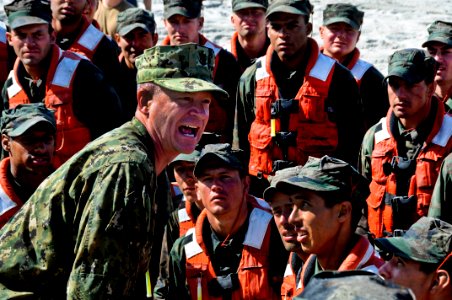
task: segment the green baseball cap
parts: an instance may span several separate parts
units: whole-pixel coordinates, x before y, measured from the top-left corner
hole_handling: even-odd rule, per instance
[[[23,134],[28,130],[34,126],[39,123],[43,123],[47,124],[52,131],[56,132],[56,122],[54,112],[46,107],[43,103],[33,103],[29,104],[21,104],[12,109],[6,110],[2,112],[1,127],[1,133],[7,135],[11,137],[17,137]]]
[[[202,5],[202,0],[164,0],[164,11],[163,15],[165,19],[169,19],[171,16],[179,14],[188,18],[191,19],[200,17],[201,13]]]
[[[194,176],[200,176],[202,171],[216,165],[214,162],[218,163],[227,167],[228,168],[235,169],[242,173],[245,169],[240,157],[242,154],[242,150],[233,150],[230,144],[226,143],[221,143],[217,144],[208,144],[203,148],[199,157],[196,163],[194,171]]]
[[[349,25],[356,30],[360,30],[361,24],[362,26],[363,20],[364,12],[359,10],[356,6],[350,4],[344,3],[337,3],[333,4],[328,4],[323,12],[323,25],[327,26],[331,24],[342,22]]]
[[[438,42],[443,43],[449,46],[452,46],[452,23],[438,20],[432,23],[427,29],[429,34],[427,41],[422,44],[422,47],[426,47],[429,43],[434,42]]]
[[[286,179],[297,176],[300,173],[302,166],[294,166],[296,167],[292,167],[276,171],[275,175],[268,178],[269,182],[270,182],[270,186],[265,189],[263,194],[263,198],[268,202],[271,202],[272,199],[275,193],[275,192],[279,191],[276,186],[278,182],[279,182]],[[284,192],[284,190],[281,191]]]
[[[50,6],[50,2],[47,0],[14,0],[8,4],[4,6],[4,10],[8,18],[8,24],[11,29],[15,29],[23,26],[35,24],[50,24],[52,19],[52,15]]]
[[[425,51],[420,49],[409,48],[407,49],[399,50],[393,53],[389,58],[388,73],[385,80],[392,76],[399,77],[411,84],[414,84],[429,78],[433,78],[436,72],[437,64],[434,58],[430,57]]]
[[[439,219],[430,217],[422,217],[416,222],[405,232],[403,236],[399,237],[380,238],[375,240],[375,244],[381,251],[394,254],[394,255],[422,263],[439,264],[445,259],[452,250],[452,225]]]
[[[380,276],[371,272],[363,270],[351,270],[349,271],[323,271],[318,273],[312,277],[304,289],[303,292],[294,298],[298,300],[306,299],[313,300],[331,300],[335,299],[346,300],[369,299],[376,300],[414,300],[416,295],[408,288],[402,287],[384,279]]]
[[[276,188],[286,191],[288,193],[293,193],[303,189],[320,192],[331,192],[336,191],[351,198],[361,200],[366,199],[369,194],[369,188],[367,180],[354,168],[346,162],[339,159],[328,156],[324,156],[321,158],[309,157],[308,160],[297,175],[280,181],[276,183]]]
[[[266,18],[268,19],[270,15],[279,12],[292,14],[309,16],[313,11],[313,6],[309,0],[273,0],[269,6],[266,13]]]
[[[117,27],[116,31],[120,36],[124,36],[133,30],[137,28],[141,28],[150,33],[154,33],[156,26],[153,13],[140,8],[133,7],[120,12],[117,17]]]
[[[178,92],[199,92],[204,91],[213,93],[220,97],[228,97],[228,93],[213,83],[212,75],[215,57],[212,49],[193,43],[188,43],[183,45],[171,46],[167,46],[159,45],[145,50],[144,53],[137,57],[135,64],[137,71],[137,83],[151,82],[165,88]]]
[[[250,8],[261,8],[265,10],[267,9],[268,5],[268,0],[232,0],[232,11],[235,12],[243,9]]]

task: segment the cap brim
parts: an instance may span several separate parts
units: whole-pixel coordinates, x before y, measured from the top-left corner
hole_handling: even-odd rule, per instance
[[[241,171],[243,170],[242,166],[238,164],[233,161],[227,160],[223,155],[212,152],[208,153],[206,153],[202,155],[199,159],[196,164],[193,172],[195,176],[199,176],[201,172],[201,171],[213,166],[218,166],[218,164],[223,165],[228,168],[236,170]],[[218,163],[213,163],[216,162]]]
[[[172,7],[174,8],[169,8],[165,9],[164,14],[164,18],[167,19],[175,15],[181,15],[190,19],[196,18],[199,17],[200,13],[196,14],[190,13],[190,11],[183,7]]]
[[[394,71],[384,77],[384,81],[385,81],[391,77],[397,77],[401,78],[410,84],[415,84],[421,82],[423,79],[424,81],[425,76],[415,76],[407,70],[405,71],[400,71]]]
[[[353,29],[358,30],[360,29],[360,25],[350,19],[343,17],[334,17],[336,18],[332,18],[325,22],[324,23],[323,25],[326,26],[337,23],[345,23],[351,26]]]
[[[178,92],[211,92],[221,97],[229,97],[228,93],[213,83],[200,79],[196,78],[192,78],[188,77],[189,78],[173,78],[153,79],[152,82],[162,87]]]
[[[427,260],[420,258],[416,257],[411,254],[413,247],[416,248],[416,245],[410,245],[405,238],[401,237],[393,237],[389,238],[383,238],[375,239],[375,244],[380,250],[391,253],[397,256],[407,259],[412,260],[423,263],[439,263],[436,261]]]
[[[9,25],[11,29],[15,29],[20,27],[28,25],[41,24],[49,24],[49,22],[41,18],[32,16],[17,16],[19,17],[15,17],[14,19]]]
[[[265,201],[270,202],[269,200],[273,197],[277,190],[276,187],[270,186],[265,189],[263,193],[263,198]]]
[[[118,31],[118,33],[120,36],[124,36],[126,35],[135,29],[140,28],[148,32],[150,32],[148,28],[145,24],[139,23],[135,23],[133,24],[132,24],[125,26]]]
[[[266,10],[267,8],[265,6],[258,3],[249,2],[247,3],[240,3],[233,7],[233,12],[236,12],[243,9],[250,8],[260,8]]]
[[[22,135],[31,128],[40,123],[44,123],[54,130],[56,130],[55,126],[45,118],[43,117],[34,117],[22,123],[18,128],[11,130],[8,134],[8,136],[13,137],[21,136]]]
[[[438,37],[433,37],[428,39],[427,41],[422,44],[422,47],[427,47],[428,45],[428,44],[436,42],[448,45],[448,46],[452,46],[452,37],[448,37],[436,36]]]
[[[271,17],[269,16],[275,13],[286,13],[298,15],[303,15],[307,16],[309,15],[305,12],[296,8],[289,6],[280,6],[276,7],[271,10],[267,10],[266,17],[267,18]]]

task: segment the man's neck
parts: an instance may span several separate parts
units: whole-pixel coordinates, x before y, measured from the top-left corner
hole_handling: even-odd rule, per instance
[[[266,38],[265,31],[261,34],[250,36],[244,36],[238,35],[238,41],[240,45],[245,53],[249,58],[257,58],[260,54],[265,46],[266,42]]]
[[[432,106],[431,101],[427,104],[426,104],[424,108],[419,110],[419,111],[416,115],[412,116],[409,118],[399,118],[399,122],[402,124],[405,129],[416,129],[423,121],[427,119],[429,115],[432,108]]]
[[[45,58],[38,63],[40,64],[34,65],[26,65],[22,63],[22,65],[24,69],[30,77],[32,80],[36,81],[40,79],[45,79],[46,76],[48,72],[50,61],[50,57],[52,54],[53,48],[50,48],[49,52]]]
[[[452,81],[450,82],[437,82],[435,93],[438,97],[442,100],[452,97]]]
[[[220,216],[215,216],[208,213],[207,217],[211,227],[219,237],[225,238],[229,235],[234,235],[241,227],[245,223],[248,216],[248,210],[245,197],[242,201],[242,206],[240,210],[231,212],[229,214],[225,214]]]
[[[351,245],[353,241],[353,234],[351,235],[345,228],[341,228],[341,231],[336,235],[335,240],[330,243],[331,247],[324,253],[320,253],[316,254],[318,261],[320,265],[323,270],[338,270],[351,248]]]
[[[69,34],[72,34],[77,31],[83,22],[83,17],[81,17],[78,21],[68,24],[62,24],[61,21],[54,19],[52,21],[52,25],[57,35],[57,37],[63,37]]]
[[[278,53],[277,57],[285,67],[289,70],[294,71],[300,69],[300,65],[301,66],[304,64],[309,60],[310,51],[308,51],[307,47],[305,47],[301,49],[295,54],[290,57],[280,57]]]

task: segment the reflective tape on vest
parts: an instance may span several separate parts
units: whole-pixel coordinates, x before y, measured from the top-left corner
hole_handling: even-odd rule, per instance
[[[193,235],[192,236],[192,241],[188,243],[184,246],[186,257],[188,259],[198,254],[203,252],[202,248],[199,245],[196,240],[195,229],[195,227],[193,227],[188,230],[185,236]]]
[[[7,86],[7,91],[9,99],[13,98],[15,95],[19,93],[22,89],[21,85],[17,82],[14,72],[14,70],[12,70],[9,72],[8,79],[12,79],[12,85],[8,87]]]
[[[257,249],[260,249],[264,240],[268,225],[269,225],[270,221],[273,217],[271,214],[261,209],[254,208],[250,216],[248,229],[243,244]]]
[[[450,139],[452,135],[452,116],[445,114],[443,118],[442,124],[440,129],[433,139],[432,138],[432,143],[436,144],[442,147],[445,147]]]
[[[62,59],[58,65],[53,78],[52,83],[54,85],[60,86],[65,88],[69,88],[76,69],[80,61],[81,60],[75,60],[66,57]]]
[[[286,267],[284,274],[284,277],[286,277],[294,275],[292,269],[291,265],[289,264],[287,264]]]
[[[179,222],[189,221],[191,220],[187,212],[186,208],[183,208],[178,210],[178,214]],[[191,204],[187,202],[186,206]]]
[[[17,203],[14,202],[6,193],[1,185],[0,186],[0,215],[2,215],[8,211],[15,207],[17,207]]]
[[[382,125],[382,130],[379,131],[375,133],[375,144],[377,144],[382,141],[390,138],[391,136],[387,127],[387,122],[386,117],[383,117],[380,121],[379,123]]]
[[[103,32],[100,31],[91,24],[88,27],[80,38],[77,42],[82,46],[92,51],[95,49],[100,42],[104,35]]]
[[[311,70],[309,74],[309,76],[316,78],[322,81],[326,81],[336,61],[326,56],[321,53],[319,53],[319,55],[315,64]]]
[[[6,44],[6,25],[2,22],[0,20],[0,42],[4,44]]]
[[[260,65],[261,66],[256,69],[255,78],[256,81],[266,78],[270,76],[266,69],[266,56],[262,56],[256,60],[256,63],[259,67],[259,63]]]
[[[221,48],[218,47],[213,44],[209,41],[207,41],[203,46],[207,47],[213,50],[215,55],[216,56],[217,56],[221,49]]]
[[[361,80],[364,75],[371,66],[372,68],[372,64],[369,63],[360,59],[358,59],[358,60],[351,70],[350,70],[352,74],[356,80]]]

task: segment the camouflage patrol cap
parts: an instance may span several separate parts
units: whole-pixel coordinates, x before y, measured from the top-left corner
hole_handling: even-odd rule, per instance
[[[280,191],[280,190],[276,188],[277,183],[283,180],[291,178],[296,176],[300,173],[302,166],[294,166],[296,167],[292,167],[276,171],[275,175],[268,178],[269,182],[270,182],[270,186],[265,189],[263,194],[263,198],[268,202],[271,202],[275,192]]]
[[[214,64],[214,53],[212,49],[193,43],[182,44],[184,45],[172,46],[155,46],[144,51],[144,53],[137,57],[135,64],[137,69],[137,83],[151,82],[165,88],[182,93],[189,92],[199,92],[203,91],[215,93],[220,97],[228,97],[227,92],[220,88],[212,82],[212,75]]]
[[[267,9],[268,5],[268,0],[232,0],[232,11],[235,12],[243,9],[250,8],[261,8],[265,10]]]
[[[200,156],[197,161],[195,167],[194,171],[194,175],[197,176],[201,175],[203,170],[207,169],[213,166],[217,166],[214,162],[218,163],[225,166],[225,167],[237,170],[241,173],[243,173],[245,169],[240,157],[242,150],[233,150],[230,144],[226,143],[220,143],[218,144],[207,144],[202,150]]]
[[[270,3],[266,13],[266,18],[268,19],[270,15],[279,12],[292,14],[309,16],[313,11],[313,6],[309,0],[275,0]]]
[[[368,183],[364,177],[354,168],[346,162],[329,156],[324,156],[321,158],[310,157],[297,175],[280,181],[276,184],[276,188],[287,191],[289,193],[297,192],[298,190],[303,189],[320,192],[331,192],[336,191],[347,197],[352,199],[363,200],[369,195],[369,190]]]
[[[375,240],[375,245],[384,252],[391,253],[397,256],[422,263],[439,264],[445,259],[452,250],[452,225],[439,219],[430,217],[422,217],[416,222],[400,237],[380,238]]]
[[[4,6],[4,10],[8,18],[8,24],[11,29],[15,29],[26,25],[37,24],[50,24],[52,19],[52,15],[50,6],[50,2],[47,0],[14,0],[8,4]]]
[[[434,42],[438,42],[443,43],[449,46],[452,46],[452,23],[438,20],[432,23],[427,29],[429,34],[427,41],[422,44],[422,47],[427,47],[429,43]]]
[[[201,13],[202,5],[202,0],[164,0],[164,11],[163,15],[165,19],[169,19],[172,15],[181,15],[187,18],[192,19],[200,17]]]
[[[346,300],[362,300],[366,299],[379,300],[414,300],[416,295],[408,288],[402,287],[384,279],[380,276],[371,272],[363,270],[352,270],[350,271],[323,271],[314,275],[306,286],[301,294],[294,298],[298,300],[306,299],[313,300],[331,300],[335,299]]]
[[[388,73],[385,80],[392,76],[399,77],[411,84],[419,83],[423,80],[430,82],[434,77],[437,68],[437,64],[433,57],[428,56],[426,52],[420,49],[409,48],[409,49],[398,50],[390,56],[388,67]]]
[[[54,112],[46,107],[43,103],[33,103],[31,104],[21,104],[12,109],[6,110],[2,112],[1,127],[1,133],[7,135],[11,137],[15,137],[19,136],[23,134],[32,127],[39,123],[43,123],[47,124],[52,131],[56,131],[56,123],[55,119]]]
[[[133,30],[137,28],[141,28],[148,32],[152,34],[155,32],[156,23],[155,22],[153,13],[140,8],[133,7],[120,12],[117,17],[117,32],[120,36],[124,36]]]
[[[175,163],[180,162],[191,162],[195,163],[196,161],[199,157],[201,153],[199,150],[194,150],[194,151],[188,154],[182,153],[177,156],[171,161],[170,166],[173,166]]]
[[[359,30],[363,22],[364,11],[359,11],[357,7],[351,4],[343,3],[336,3],[334,4],[328,4],[323,12],[323,25],[327,26],[332,24],[341,22],[345,23],[349,25],[354,29]]]

